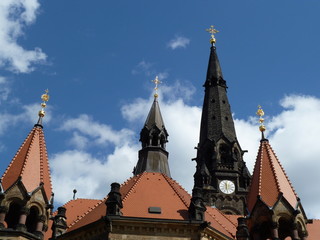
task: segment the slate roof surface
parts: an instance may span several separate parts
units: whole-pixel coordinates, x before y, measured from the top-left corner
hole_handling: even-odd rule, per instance
[[[145,127],[150,130],[154,125],[160,130],[165,127],[164,124],[164,122],[161,113],[160,109],[159,104],[156,97],[155,98],[148,115],[145,123]]]
[[[248,208],[250,212],[251,212],[257,200],[257,196],[260,196],[262,200],[270,207],[274,206],[278,199],[280,193],[282,193],[284,198],[286,199],[293,208],[296,208],[297,200],[297,195],[291,183],[273,150],[267,140],[262,140],[259,149],[252,177],[250,190],[248,196]]]
[[[160,219],[183,220],[189,220],[188,215],[188,209],[191,197],[178,183],[165,175],[160,173],[151,173],[145,172],[131,178],[121,185],[120,191],[123,199],[123,207],[121,210],[124,217],[130,217]],[[236,217],[229,217],[224,215],[217,209],[208,207],[206,214],[206,221],[211,222],[211,226],[219,231],[229,237],[234,238],[236,231]],[[72,223],[68,221],[68,231],[74,230],[98,220],[106,214],[105,198],[98,202],[81,216],[79,217]],[[161,214],[153,214],[148,212],[149,207],[161,207]],[[76,208],[71,208],[68,204],[64,206],[67,208],[67,212],[72,211],[76,211]],[[75,215],[73,212],[71,215]]]
[[[46,193],[47,198],[50,199],[52,191],[52,186],[51,181],[49,164],[45,141],[44,133],[42,128],[36,125],[31,131],[19,149],[1,178],[4,190],[6,190],[10,187],[21,177],[21,179],[28,192],[32,192],[34,190],[42,183],[44,184],[44,189]]]

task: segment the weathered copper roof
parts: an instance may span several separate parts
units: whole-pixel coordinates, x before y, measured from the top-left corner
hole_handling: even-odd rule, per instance
[[[294,190],[291,183],[288,178],[283,168],[274,152],[269,143],[268,140],[262,140],[259,148],[258,155],[256,161],[252,178],[250,190],[248,196],[248,208],[250,212],[253,208],[257,200],[257,197],[260,196],[261,200],[265,203],[270,207],[274,206],[278,199],[281,193],[283,196],[289,203],[293,208],[296,208],[297,202],[297,195]]]
[[[188,213],[188,209],[191,197],[178,183],[165,175],[160,173],[154,173],[144,172],[142,174],[132,177],[121,186],[120,190],[123,201],[123,207],[121,210],[124,217],[130,217],[160,219],[183,220],[189,220]],[[230,218],[221,213],[218,209],[208,207],[206,214],[206,221],[211,222],[211,226],[227,236],[234,237],[236,232],[236,218]],[[105,199],[97,203],[86,212],[73,223],[68,223],[69,227],[68,232],[77,229],[90,223],[96,221],[106,214],[106,206],[104,203],[106,199]],[[161,208],[161,213],[153,214],[148,211],[149,207],[157,207]],[[67,212],[77,210],[73,209],[66,205]]]
[[[44,189],[49,200],[52,192],[52,186],[51,181],[49,164],[45,141],[44,133],[42,127],[36,125],[31,131],[19,149],[1,178],[4,190],[6,190],[10,187],[20,178],[25,187],[28,192],[32,192],[34,190],[42,183],[44,184]]]

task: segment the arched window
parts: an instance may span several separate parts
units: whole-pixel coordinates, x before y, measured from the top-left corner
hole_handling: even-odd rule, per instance
[[[19,222],[21,207],[21,205],[15,202],[12,202],[10,205],[8,213],[6,215],[5,220],[7,224],[8,228],[10,228],[14,229],[18,223]]]
[[[152,144],[150,145],[154,146],[158,146],[158,134],[155,132],[153,132],[152,137]]]
[[[271,236],[271,227],[272,229],[270,222],[265,222],[261,223],[259,230],[261,240],[262,239],[272,239]]]
[[[26,223],[27,231],[31,233],[35,232],[36,230],[37,223],[38,221],[39,211],[37,207],[34,206],[30,208],[30,212],[28,216],[27,215]]]
[[[286,239],[286,237],[291,236],[292,224],[293,223],[289,220],[283,217],[281,217],[278,222],[279,224],[279,235],[280,239]]]
[[[220,155],[221,163],[228,164],[232,163],[232,160],[230,154],[231,154],[229,146],[223,143],[219,145],[219,151]]]
[[[161,147],[165,149],[166,145],[165,147],[166,143],[166,140],[163,134],[162,134],[160,138],[160,143]]]

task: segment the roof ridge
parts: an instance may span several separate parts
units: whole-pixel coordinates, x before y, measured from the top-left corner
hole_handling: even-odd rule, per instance
[[[273,154],[280,167],[288,182],[295,196],[298,197],[298,196],[290,180],[289,181],[289,177],[287,175],[285,170],[282,165],[277,156],[273,150],[270,144],[266,145],[270,148],[268,150],[267,148],[268,154],[270,150]],[[279,188],[280,190],[278,190],[282,192],[281,189]],[[278,178],[277,179],[278,181]]]
[[[140,182],[142,176],[147,174],[145,173],[147,172],[143,172],[143,173],[136,176],[131,177],[130,179],[120,186],[120,190],[122,186],[123,187],[124,185],[129,183],[129,181],[135,177],[137,177],[137,180],[136,181],[132,186],[127,192],[125,196],[122,197],[122,201],[124,202],[126,200],[138,183],[139,182]]]
[[[77,199],[72,199],[66,202],[63,206],[65,206],[74,201],[81,200],[94,200],[101,201],[101,199],[97,199],[83,198],[75,198]]]
[[[176,188],[170,183],[169,179],[176,183],[179,187],[187,192],[181,185],[171,178],[170,178],[166,175],[162,173],[162,174],[167,182],[168,182],[171,187],[182,201],[186,206],[187,207],[189,207],[189,205],[182,195],[178,192]]]
[[[22,176],[24,172],[25,168],[29,158],[30,154],[31,147],[33,146],[35,137],[36,135],[37,129],[35,126],[32,130],[33,134],[34,133],[31,140],[30,144],[27,150],[25,158],[23,164],[20,175]]]
[[[91,212],[97,207],[103,203],[104,203],[104,201],[108,198],[104,197],[101,201],[100,199],[99,202],[94,205],[92,206],[94,207],[89,207],[89,209],[84,213],[76,218],[73,222],[69,224],[68,228],[69,228],[73,226],[87,215]],[[93,198],[92,200],[94,200]]]
[[[40,158],[40,181],[43,182],[44,182],[44,171],[43,160],[44,162],[42,151],[43,153],[43,145],[42,147],[43,141],[43,132],[42,132],[38,130],[36,131],[39,131],[39,142]],[[52,188],[51,189],[52,191]]]
[[[223,224],[219,221],[215,214],[211,214],[210,211],[206,211],[210,216],[216,220],[216,222],[218,222],[222,228],[223,228],[229,233],[233,236],[234,236],[234,233],[230,230]],[[223,214],[218,210],[220,209],[215,208],[222,216]],[[212,207],[210,208],[213,210],[214,210]]]
[[[219,209],[217,209],[222,216],[226,219],[235,227],[237,227],[237,223],[236,225],[232,220],[231,222],[231,219],[227,217],[227,215],[222,213]]]
[[[45,159],[44,161],[48,162],[47,163],[49,178],[51,192],[53,192],[52,182],[51,177],[51,172],[50,165],[46,144],[44,132],[45,131],[41,128],[39,128],[41,137],[40,140],[40,142],[43,144],[40,144],[40,156],[41,160],[43,158],[42,154],[43,150],[42,147],[44,147],[45,152],[44,150],[46,157],[45,155]],[[44,181],[44,176],[42,171],[41,174],[41,175],[43,178],[42,180]],[[43,161],[40,162],[43,163]]]
[[[260,152],[260,159],[259,161],[260,165],[259,167],[260,171],[258,171],[259,177],[258,192],[259,196],[261,196],[261,190],[262,180],[262,176],[261,172],[262,174],[263,162],[263,147],[265,147],[261,144],[258,155]],[[258,165],[258,160],[257,163]]]
[[[271,150],[270,152],[270,149],[269,150],[268,146],[271,147],[270,146],[266,141],[265,146],[266,144],[266,149],[268,157],[269,160],[271,165],[272,171],[272,173],[276,182],[276,187],[277,185],[278,192],[281,192],[280,184],[277,174],[276,176],[275,168],[274,164],[272,160],[271,152],[273,153],[275,153]],[[277,158],[276,159],[277,161]]]
[[[12,165],[17,156],[21,151],[21,150],[29,138],[31,134],[33,134],[35,127],[34,126],[27,136],[23,142],[20,146],[18,150],[12,159],[5,171],[1,178],[1,180],[4,178]],[[20,171],[20,173],[19,176],[21,173]]]

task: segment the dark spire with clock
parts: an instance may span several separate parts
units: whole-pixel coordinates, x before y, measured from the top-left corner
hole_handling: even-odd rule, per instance
[[[197,164],[194,176],[194,188],[197,192],[202,191],[203,202],[207,205],[214,206],[228,214],[240,214],[244,215],[246,211],[246,198],[251,176],[243,159],[244,152],[241,148],[237,139],[231,111],[227,95],[227,84],[223,76],[221,68],[216,51],[214,34],[219,32],[211,26],[207,31],[211,34],[211,48],[209,60],[206,80],[204,84],[205,92],[202,113],[199,143],[197,147],[197,156],[195,159]]]

